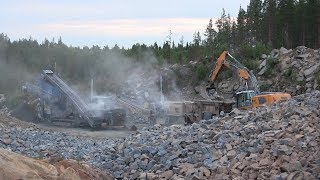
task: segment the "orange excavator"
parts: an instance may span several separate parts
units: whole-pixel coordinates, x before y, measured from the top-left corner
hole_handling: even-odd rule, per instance
[[[240,109],[249,109],[261,106],[270,105],[276,102],[287,100],[291,98],[291,95],[287,93],[277,92],[260,92],[258,84],[256,78],[252,72],[250,71],[243,65],[231,55],[230,55],[228,51],[224,51],[217,60],[215,67],[210,75],[209,80],[207,87],[207,91],[208,95],[212,89],[216,89],[214,85],[218,75],[222,68],[224,66],[236,72],[239,77],[244,81],[244,88],[240,91],[235,93],[236,103],[236,107]],[[230,56],[231,60],[227,59]]]

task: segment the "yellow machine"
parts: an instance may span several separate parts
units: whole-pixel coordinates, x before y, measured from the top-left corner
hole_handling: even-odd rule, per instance
[[[246,91],[241,91],[236,93],[236,107],[240,109],[249,109],[267,105],[270,105],[274,103],[291,99],[291,95],[287,93],[275,92],[270,92],[256,93],[256,92],[252,90],[248,90]]]
[[[236,101],[236,107],[240,109],[249,109],[261,106],[270,105],[276,102],[287,100],[291,98],[291,95],[287,93],[275,92],[259,92],[258,84],[256,78],[252,72],[251,72],[243,65],[228,53],[228,51],[224,51],[217,60],[216,65],[212,72],[210,76],[209,82],[207,86],[207,91],[208,93],[211,89],[215,89],[214,83],[219,73],[223,66],[231,69],[237,71],[238,76],[245,81],[245,90],[241,91],[235,93]],[[227,60],[227,57],[229,57],[234,61]]]

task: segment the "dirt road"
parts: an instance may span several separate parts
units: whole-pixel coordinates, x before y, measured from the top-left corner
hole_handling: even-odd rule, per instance
[[[83,128],[78,128],[64,127],[51,125],[43,124],[37,124],[37,126],[41,128],[49,131],[60,132],[65,133],[69,135],[76,136],[88,137],[95,138],[105,138],[110,139],[123,138],[135,132],[126,130],[120,129],[100,130],[95,130]]]

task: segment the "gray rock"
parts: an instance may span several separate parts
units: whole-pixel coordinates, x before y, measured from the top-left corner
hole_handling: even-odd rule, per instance
[[[271,52],[271,58],[276,59],[274,58],[278,58],[280,51],[277,49],[273,49]]]
[[[259,69],[263,69],[261,68],[266,67],[267,63],[267,59],[266,59],[262,61],[259,66]]]
[[[281,47],[279,51],[280,51],[281,54],[285,54],[288,53],[288,50],[286,49],[287,48]]]
[[[298,76],[296,80],[296,81],[300,82],[304,81],[304,77],[302,76]]]
[[[236,155],[236,151],[234,150],[230,150],[232,151],[228,151],[227,156],[230,158],[234,157]]]
[[[117,172],[113,172],[113,176],[117,179],[123,179],[124,175],[123,177],[123,172],[119,171],[115,171]]]
[[[306,77],[311,75],[312,74],[313,74],[318,71],[319,71],[320,63],[317,63],[317,64],[309,68],[304,71],[304,74]]]
[[[188,157],[187,158],[187,162],[193,164],[197,163],[198,159],[194,156],[196,155],[192,155]]]
[[[153,168],[154,166],[155,164],[156,166],[156,161],[155,160],[151,160],[148,164],[147,166],[147,170],[149,170]]]
[[[267,59],[267,55],[266,54],[262,54],[261,57],[261,59],[264,59],[262,60]]]
[[[293,172],[301,169],[302,167],[300,162],[298,161],[292,161],[289,163],[283,163],[282,167],[281,165],[281,170],[287,172]]]
[[[307,61],[307,60],[310,55],[309,53],[307,54],[302,54],[295,56],[296,59],[300,61]]]
[[[158,153],[156,154],[159,156],[163,156],[168,153],[167,152],[165,149],[164,149],[159,149]]]
[[[3,138],[2,141],[5,145],[10,145],[12,141],[12,139],[7,137],[8,138]]]
[[[307,48],[308,47],[303,46],[299,46],[296,48],[296,52],[299,54],[301,54],[305,53],[305,52]]]
[[[267,70],[267,67],[266,66],[264,67],[259,71],[258,75],[260,75],[260,76],[264,74]]]
[[[164,172],[160,175],[160,179],[170,179],[174,174],[172,170],[169,170]]]

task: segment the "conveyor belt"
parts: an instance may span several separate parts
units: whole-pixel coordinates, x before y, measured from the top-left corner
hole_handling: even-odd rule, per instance
[[[116,98],[116,101],[123,106],[127,107],[130,111],[134,113],[138,113],[149,112],[149,110],[138,106],[128,102],[122,99],[118,98]]]
[[[74,105],[77,110],[78,110],[80,114],[89,124],[92,128],[94,126],[94,122],[91,118],[90,120],[90,114],[87,106],[83,101],[67,84],[61,79],[53,73],[52,72],[48,72],[45,70],[43,74],[45,75],[45,78],[59,88],[71,101]]]

